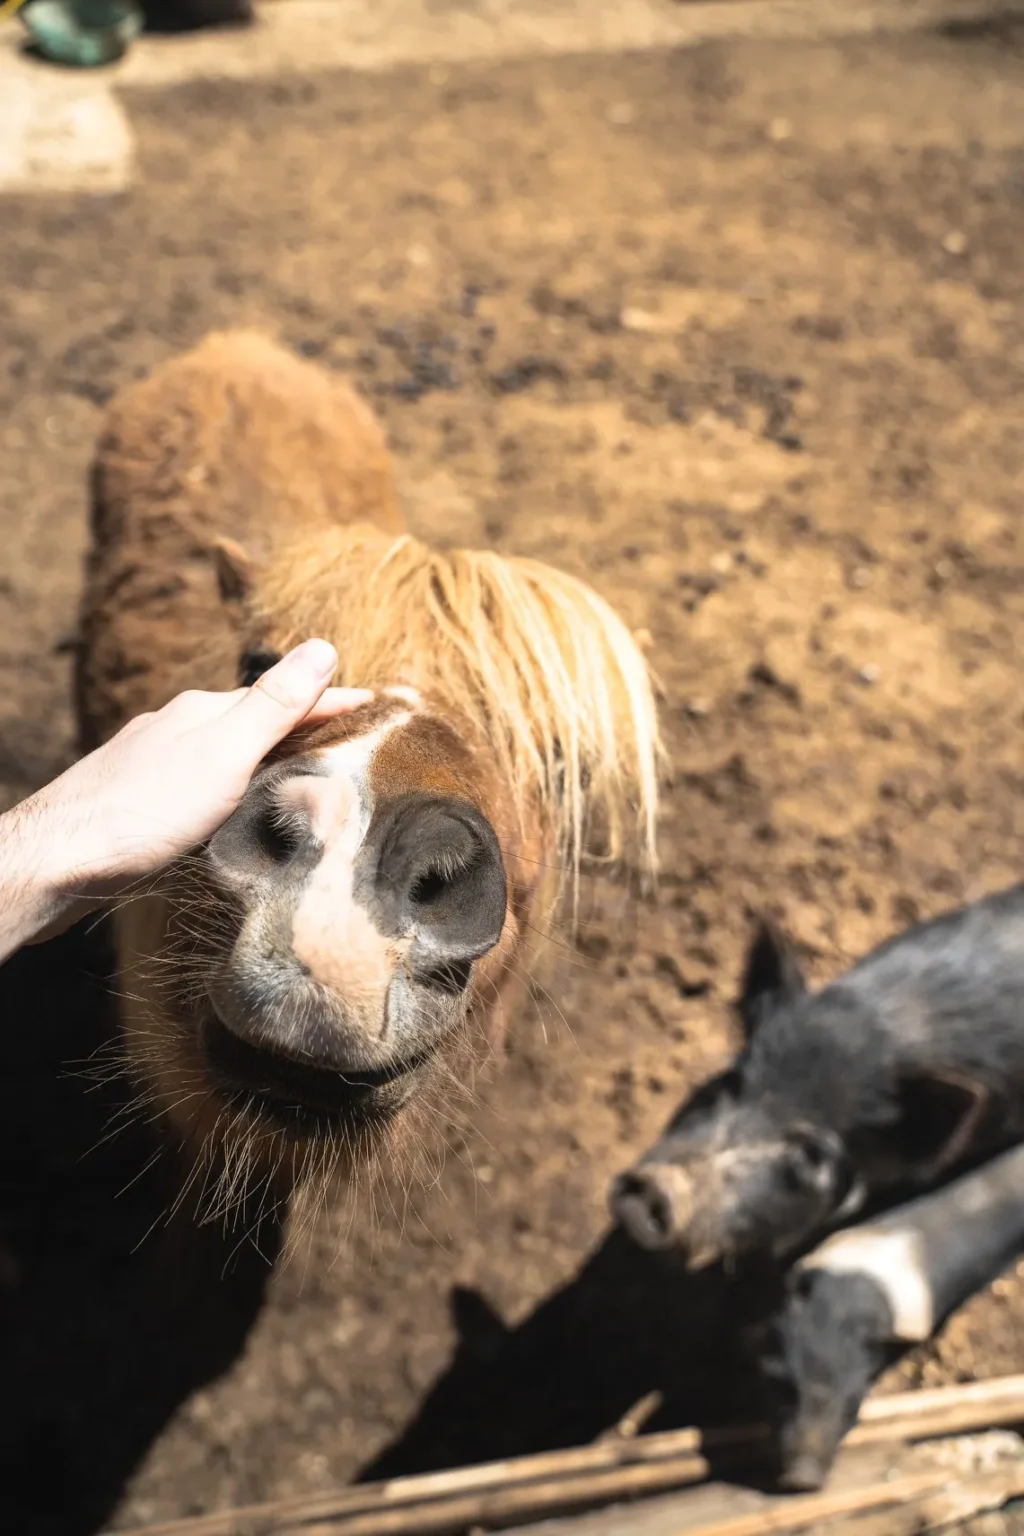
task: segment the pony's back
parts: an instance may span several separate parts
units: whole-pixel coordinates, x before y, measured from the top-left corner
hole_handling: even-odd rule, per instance
[[[276,540],[356,521],[367,521],[390,533],[403,528],[383,433],[372,414],[345,382],[303,362],[254,332],[211,334],[197,349],[167,363],[117,396],[109,412],[92,471],[92,519],[77,700],[82,747],[88,749],[111,735],[136,713],[159,707],[182,687],[229,688],[237,683],[244,558],[265,559]]]

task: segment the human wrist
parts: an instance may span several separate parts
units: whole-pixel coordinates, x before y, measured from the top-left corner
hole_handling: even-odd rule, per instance
[[[58,911],[81,900],[104,900],[115,894],[121,885],[135,875],[133,860],[126,853],[124,831],[107,773],[95,771],[105,749],[99,751],[79,761],[7,814],[15,818],[13,843],[21,870],[30,871],[33,890]]]
[[[62,842],[54,828],[48,827],[46,811],[36,796],[0,815],[0,960],[58,920],[72,903],[73,895],[69,881],[62,880],[54,858],[54,850]]]

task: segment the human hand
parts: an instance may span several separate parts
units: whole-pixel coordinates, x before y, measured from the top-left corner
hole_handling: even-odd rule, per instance
[[[260,760],[300,723],[315,723],[353,709],[373,697],[367,690],[326,688],[337,666],[337,653],[326,641],[312,639],[292,650],[249,688],[223,693],[186,691],[157,712],[136,718],[103,745],[0,820],[0,905],[8,909],[19,902],[36,912],[35,928],[51,932],[77,898],[103,899],[157,870],[211,835],[237,807]]]

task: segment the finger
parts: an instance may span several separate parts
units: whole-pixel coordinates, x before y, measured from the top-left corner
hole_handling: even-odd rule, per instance
[[[372,701],[374,695],[372,690],[359,688],[328,688],[303,718],[302,725],[317,724],[354,710]]]
[[[248,689],[241,687],[230,691],[218,692],[187,690],[174,698],[160,711],[160,715],[184,729],[202,726],[223,716],[246,696]],[[139,718],[153,720],[154,715]]]
[[[264,674],[229,712],[233,744],[249,747],[254,763],[301,722],[323,694],[337,669],[338,659],[334,646],[321,639],[311,639],[296,647]]]
[[[250,687],[240,687],[227,692],[205,692],[189,690],[179,695],[165,707],[166,711],[181,719],[182,724],[189,726],[201,726],[224,715],[249,694]],[[363,688],[328,688],[302,719],[304,723],[318,723],[354,709],[372,700],[374,691]],[[155,716],[151,713],[136,717],[123,729],[130,732],[139,724],[153,720]]]

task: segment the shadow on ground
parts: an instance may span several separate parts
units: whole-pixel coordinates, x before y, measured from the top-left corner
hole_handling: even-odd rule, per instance
[[[91,934],[81,927],[47,945],[23,951],[0,970],[0,1012],[7,1034],[0,1098],[0,1529],[28,1536],[88,1536],[109,1520],[132,1471],[184,1399],[235,1361],[262,1304],[269,1263],[230,1233],[163,1218],[174,1192],[175,1171],[148,1125],[135,1119],[110,1136],[132,1091],[123,1080],[94,1084],[89,1076],[116,1040],[109,936],[102,925]],[[507,1329],[478,1292],[456,1289],[451,1296],[459,1338],[453,1361],[405,1432],[362,1475],[374,1479],[586,1442],[653,1391],[663,1400],[644,1428],[731,1420],[750,1394],[732,1348],[735,1297],[714,1273],[689,1277],[670,1258],[642,1253],[613,1232],[569,1285],[549,1297],[519,1328]],[[264,1228],[257,1241],[264,1255],[276,1254],[280,1233]]]
[[[5,1033],[0,1105],[0,1530],[26,1536],[77,1536],[98,1530],[109,1516],[131,1471],[187,1394],[226,1369],[237,1355],[259,1310],[268,1269],[257,1253],[216,1229],[163,1224],[172,1169],[160,1164],[148,1127],[137,1123],[103,1143],[109,1123],[129,1094],[120,1083],[88,1089],[74,1066],[114,1039],[107,933],[77,930],[46,945],[24,951],[0,970],[0,1015]],[[262,1233],[263,1252],[274,1252],[276,1232]]]
[[[455,1288],[451,1300],[458,1340],[453,1360],[403,1434],[361,1472],[363,1482],[588,1443],[609,1429],[650,1393],[658,1393],[661,1402],[643,1423],[644,1431],[695,1425],[705,1428],[758,1418],[756,1385],[737,1345],[737,1322],[752,1320],[758,1283],[726,1283],[720,1270],[689,1275],[670,1257],[643,1253],[614,1231],[569,1284],[544,1301],[520,1327],[507,1329],[478,1292]]]

